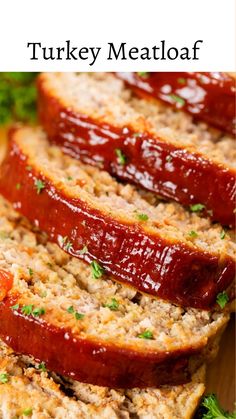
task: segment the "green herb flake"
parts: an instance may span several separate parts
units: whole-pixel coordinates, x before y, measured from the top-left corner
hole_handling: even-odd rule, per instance
[[[19,190],[21,189],[21,184],[19,183],[16,184],[16,189]]]
[[[137,75],[143,78],[148,78],[149,76],[149,72],[137,72]]]
[[[83,248],[78,252],[82,255],[88,252],[88,247],[85,245],[84,244]]]
[[[202,419],[235,419],[236,417],[236,412],[232,413],[229,413],[225,411],[221,408],[217,399],[215,395],[214,394],[210,394],[206,396],[205,396],[202,402],[201,406],[205,407],[207,411],[206,413],[203,413]]]
[[[74,314],[74,307],[72,306],[70,306],[67,310],[68,313],[73,314]]]
[[[70,181],[74,179],[70,176],[66,176],[68,177],[66,178],[69,182]]]
[[[14,312],[15,311],[19,309],[19,304],[14,304],[16,305],[11,306],[11,308]]]
[[[147,330],[142,333],[138,335],[138,338],[147,339],[153,339],[153,333],[149,330]]]
[[[30,276],[33,276],[33,269],[29,267],[28,270]]]
[[[228,302],[229,300],[228,294],[224,291],[223,292],[218,294],[216,300],[217,304],[221,307],[222,310]]]
[[[223,240],[225,238],[226,234],[226,233],[223,229],[220,235],[220,239]]]
[[[26,305],[21,308],[21,312],[25,315],[27,315],[27,316],[32,314],[33,310],[33,305]]]
[[[193,238],[199,237],[198,236],[198,235],[196,231],[192,230],[189,232],[189,236]]]
[[[77,312],[75,312],[75,318],[76,320],[80,320],[84,318],[84,314]]]
[[[186,79],[184,78],[178,78],[177,81],[179,84],[186,84]]]
[[[92,275],[94,279],[99,279],[104,273],[104,269],[97,261],[93,261],[91,264]]]
[[[5,239],[9,238],[9,234],[8,233],[4,231],[0,231],[0,239]]]
[[[42,315],[46,312],[44,308],[34,308],[33,304],[29,305],[22,306],[21,311],[23,314],[27,316],[32,315],[35,317],[38,317]]]
[[[5,384],[9,381],[8,374],[7,373],[4,373],[0,374],[0,382],[1,384]]]
[[[111,302],[104,304],[104,307],[106,307],[110,309],[112,311],[117,311],[119,309],[119,305],[118,301],[114,298],[113,299],[112,297]]]
[[[198,203],[200,204],[194,204],[190,206],[190,211],[193,212],[199,212],[203,210],[204,208],[205,210],[205,205]]]
[[[22,412],[23,417],[24,416],[31,416],[33,411],[32,408],[28,408],[26,409]]]
[[[40,371],[46,372],[47,370],[44,362],[42,362],[38,365],[38,369],[42,370]]]
[[[72,247],[72,242],[70,242],[67,236],[66,236],[62,238],[62,244],[65,251],[70,251]]]
[[[149,218],[147,214],[143,213],[137,213],[136,216],[137,214],[137,218],[141,221],[147,221]]]
[[[115,149],[115,152],[117,156],[118,163],[121,165],[125,165],[126,163],[126,157],[123,153],[121,149]]]
[[[182,106],[184,106],[185,102],[186,101],[182,98],[174,94],[172,94],[168,96],[170,97],[170,98],[177,103],[178,103]]]
[[[36,179],[35,182],[35,187],[37,191],[37,194],[40,194],[45,187],[45,183],[41,180],[40,179]]]
[[[45,312],[46,312],[44,308],[35,308],[32,313],[34,315],[32,316],[38,317],[45,314]]]

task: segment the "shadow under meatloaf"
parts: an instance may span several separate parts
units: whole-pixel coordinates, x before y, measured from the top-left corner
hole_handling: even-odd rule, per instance
[[[13,210],[2,197],[0,203],[0,323],[0,337],[18,353],[34,356],[38,360],[45,362],[48,368],[56,372],[87,383],[123,388],[158,386],[162,384],[177,384],[187,382],[198,367],[215,356],[221,334],[227,323],[229,317],[227,313],[203,311],[194,309],[185,309],[161,300],[142,295],[132,288],[118,284],[108,277],[95,279],[90,267],[83,262],[66,254],[56,245],[47,241],[45,234],[31,231],[31,227],[25,219]]]
[[[234,210],[236,174],[235,168],[236,154],[234,139],[209,130],[205,124],[195,124],[190,116],[165,106],[155,101],[138,99],[124,83],[113,75],[105,73],[88,74],[80,73],[47,73],[41,75],[38,80],[39,102],[39,118],[51,141],[61,146],[64,152],[87,163],[100,167],[121,179],[135,183],[168,199],[172,199],[186,206],[201,204],[201,208],[214,220],[226,225],[234,226],[235,222]]]
[[[196,213],[190,213],[177,203],[162,203],[154,196],[149,193],[139,193],[133,186],[120,184],[107,173],[91,166],[85,165],[72,158],[65,156],[58,147],[50,145],[40,128],[25,128],[17,128],[11,132],[8,152],[1,168],[0,179],[0,192],[13,203],[15,208],[37,225],[40,229],[48,233],[50,239],[58,243],[60,247],[70,254],[93,264],[98,276],[104,270],[118,280],[131,285],[144,292],[184,306],[209,309],[216,305],[218,293],[227,292],[230,300],[233,295],[233,283],[235,271],[235,246],[229,234],[225,232],[219,224],[212,225],[208,219],[199,217]]]
[[[204,391],[204,379],[205,371],[204,367],[197,371],[188,384],[170,387],[166,386],[159,389],[149,389],[117,390],[84,384],[74,380],[59,376],[46,370],[45,365],[36,363],[34,359],[18,355],[0,341],[0,373],[4,380],[0,387],[0,416],[4,419],[16,417],[20,419],[25,418],[27,412],[35,419],[92,419],[96,418],[109,419],[127,419],[131,418],[144,419],[191,419],[194,412]]]
[[[235,135],[235,122],[236,106],[235,102],[236,84],[235,75],[221,72],[151,72],[147,73],[115,73],[124,81],[138,94],[142,96],[158,99],[178,109],[184,110],[191,114],[194,118],[202,120],[225,132]]]

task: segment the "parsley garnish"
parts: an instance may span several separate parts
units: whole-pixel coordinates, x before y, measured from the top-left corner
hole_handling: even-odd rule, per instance
[[[35,120],[36,114],[36,96],[37,98],[36,89],[34,83],[37,73],[29,72],[2,72],[0,75],[0,125],[7,123],[13,120],[18,120],[26,122],[30,122]]]
[[[4,373],[0,374],[0,383],[3,384],[7,383],[8,381],[8,374],[7,373]]]
[[[45,184],[42,180],[38,179],[35,180],[35,185],[37,192],[37,194],[40,194],[43,189],[45,188]]]
[[[84,244],[83,248],[78,252],[82,255],[88,252],[88,247],[85,245]]]
[[[110,303],[108,303],[104,304],[104,307],[106,307],[113,311],[117,311],[119,309],[119,305],[118,301],[114,298],[112,298]]]
[[[193,238],[194,238],[198,237],[198,233],[197,235],[196,231],[192,230],[189,232],[189,236]]]
[[[0,231],[0,237],[1,239],[5,239],[9,238],[9,234],[8,233],[4,231]]]
[[[38,317],[44,314],[45,314],[45,309],[43,308],[35,308],[32,313],[33,313],[33,316]]]
[[[28,270],[30,276],[33,276],[33,269],[29,267]]]
[[[44,362],[42,362],[38,365],[38,369],[42,370],[44,372],[48,371],[47,370]]]
[[[218,294],[216,300],[217,304],[223,309],[228,302],[229,300],[228,294],[224,291],[223,292]]]
[[[44,308],[37,308],[39,307],[34,308],[34,305],[30,304],[32,305],[28,305],[22,306],[21,311],[23,314],[27,316],[32,315],[35,317],[38,317],[42,315],[46,312]]]
[[[140,338],[145,339],[153,339],[153,333],[149,330],[147,330],[137,336]]]
[[[170,98],[181,105],[182,107],[185,103],[185,100],[182,98],[174,94],[172,94],[168,96],[170,97]]]
[[[69,180],[73,180],[74,179],[70,176],[68,176],[67,179],[67,180],[71,181]]]
[[[226,234],[226,233],[223,229],[220,235],[220,239],[223,240],[225,238]]]
[[[80,320],[84,318],[84,314],[77,312],[75,310],[73,306],[70,306],[67,310],[68,313],[73,314],[74,314],[76,320]]]
[[[214,394],[210,394],[206,396],[205,396],[202,402],[202,406],[204,406],[207,410],[207,412],[203,414],[202,419],[235,419],[236,415],[235,413],[229,413],[225,411],[221,408],[215,395]]]
[[[141,77],[146,78],[149,76],[149,72],[137,72],[137,75]]]
[[[72,247],[72,244],[69,240],[67,236],[66,236],[62,238],[62,243],[65,251],[70,251]]]
[[[21,189],[21,184],[19,183],[16,184],[16,189],[19,190]]]
[[[26,315],[31,315],[33,311],[33,305],[26,305],[21,308],[21,312]]]
[[[136,216],[137,214],[137,218],[141,221],[147,221],[149,218],[147,214],[143,213],[137,213]]]
[[[200,204],[194,204],[190,206],[190,210],[193,212],[198,212],[202,211],[205,207],[205,205],[198,203]]]
[[[19,304],[14,304],[16,305],[11,306],[11,308],[14,312],[14,310],[18,310],[19,308]]]
[[[178,78],[177,80],[179,84],[185,84],[186,83],[186,79],[182,78]]]
[[[97,261],[93,261],[91,264],[92,274],[94,279],[98,279],[98,278],[102,277],[102,276],[104,273],[104,268],[100,265],[99,264]]]
[[[126,161],[126,157],[123,153],[121,149],[115,149],[115,152],[117,156],[118,163],[121,165],[125,165]]]
[[[25,409],[22,413],[22,415],[27,416],[33,415],[32,414],[33,411],[32,408],[29,408]]]

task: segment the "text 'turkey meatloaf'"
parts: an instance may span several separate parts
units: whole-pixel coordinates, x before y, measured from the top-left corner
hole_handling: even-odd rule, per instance
[[[235,118],[236,112],[235,98],[236,90],[236,79],[231,74],[219,72],[148,72],[140,73],[117,73],[118,77],[124,80],[128,85],[134,89],[137,94],[148,96],[161,100],[174,107],[188,112],[195,118],[201,119],[214,126],[233,135],[236,133],[236,122]]]
[[[235,270],[235,246],[229,234],[218,225],[212,226],[208,219],[201,218],[195,213],[190,213],[175,203],[149,203],[149,194],[140,195],[134,187],[120,184],[107,173],[90,166],[81,164],[76,160],[64,155],[58,147],[49,144],[43,132],[36,128],[20,128],[13,131],[6,158],[2,165],[0,173],[0,192],[13,203],[14,207],[36,224],[42,230],[48,233],[51,240],[56,241],[60,247],[72,255],[91,263],[95,263],[99,272],[104,269],[117,279],[133,286],[142,291],[182,305],[200,308],[210,308],[216,303],[218,294],[227,291],[230,300]]]
[[[108,388],[89,385],[57,375],[47,370],[44,363],[36,363],[34,359],[16,354],[0,340],[0,375],[1,379],[0,390],[0,415],[2,419],[16,418],[23,419],[27,416],[37,419],[127,419],[131,418],[144,419],[191,419],[204,391],[204,366],[194,374],[190,383],[173,387],[165,386],[159,389],[150,389],[116,390]]]
[[[190,116],[153,101],[140,99],[129,90],[122,81],[109,74],[46,73],[41,75],[38,82],[39,98],[39,118],[51,141],[61,146],[65,152],[87,163],[99,166],[122,179],[133,182],[166,198],[175,200],[186,206],[201,204],[201,208],[213,219],[227,225],[234,225],[235,221],[234,207],[236,196],[236,173],[235,169],[236,151],[234,139],[215,132],[211,133],[204,124],[195,124]]]
[[[216,354],[220,337],[229,317],[227,313],[202,311],[195,309],[185,309],[161,300],[139,294],[136,290],[116,283],[106,276],[102,278],[98,277],[95,265],[90,267],[83,262],[68,255],[55,244],[47,242],[44,234],[30,231],[31,226],[1,197],[0,205],[0,337],[18,353],[30,355],[45,363],[49,369],[78,380],[92,384],[123,388],[158,386],[162,384],[181,384],[190,380],[191,374],[204,362],[212,359]]]

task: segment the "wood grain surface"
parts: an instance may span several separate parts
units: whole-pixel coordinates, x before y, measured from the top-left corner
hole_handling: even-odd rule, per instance
[[[207,368],[206,385],[206,393],[212,392],[216,394],[223,408],[231,411],[235,409],[236,395],[236,386],[235,379],[236,373],[235,366],[235,317],[233,314],[223,336],[221,342],[220,350],[217,357]],[[6,131],[0,128],[0,145],[6,144]],[[5,147],[0,147],[2,151]]]

